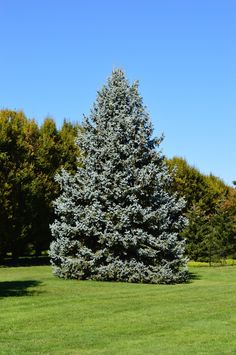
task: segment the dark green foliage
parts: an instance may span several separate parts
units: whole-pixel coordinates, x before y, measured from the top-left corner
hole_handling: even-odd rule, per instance
[[[23,113],[3,109],[0,113],[0,256],[3,258],[9,251],[16,258],[21,255],[34,251],[38,254],[43,250],[47,250],[51,239],[49,228],[49,224],[53,218],[52,201],[58,194],[58,187],[54,180],[54,175],[62,166],[66,165],[71,171],[75,171],[76,163],[75,152],[77,149],[76,145],[71,143],[75,140],[77,127],[65,122],[60,130],[57,130],[55,123],[52,119],[46,119],[40,128],[34,120],[27,119]]]
[[[207,176],[199,172],[196,168],[189,166],[184,159],[175,157],[167,162],[172,171],[175,166],[174,185],[173,189],[186,198],[187,204],[185,208],[185,213],[189,220],[189,224],[185,229],[182,234],[186,241],[186,250],[188,255],[192,260],[205,261],[214,261],[225,258],[228,256],[232,257],[236,255],[236,226],[234,217],[236,214],[236,201],[235,194],[230,187],[224,184],[222,180],[212,175]]]
[[[31,240],[33,243],[37,255],[43,250],[48,250],[49,244],[51,240],[51,235],[49,225],[52,221],[54,217],[52,202],[59,194],[59,186],[55,182],[54,178],[56,173],[63,167],[66,167],[72,174],[76,169],[78,152],[78,148],[75,143],[75,138],[79,127],[77,126],[65,121],[64,122],[60,130],[57,130],[54,120],[50,118],[46,118],[39,130],[39,138],[37,144],[36,162],[35,167],[37,172],[35,182],[35,189],[34,193],[35,197],[35,202],[33,206],[34,222],[31,233]]]
[[[193,206],[199,206],[205,213],[210,214],[214,212],[218,204],[223,201],[226,197],[228,193],[228,187],[218,178],[212,175],[208,176],[202,174],[199,170],[194,167],[190,166],[184,158],[175,157],[167,161],[171,171],[175,169],[174,174],[174,179],[173,190],[178,192],[180,195],[185,197],[186,202],[185,211],[189,211]]]
[[[4,256],[7,251],[11,250],[15,258],[24,251],[25,246],[29,240],[29,232],[31,227],[30,218],[32,202],[31,192],[33,188],[33,181],[35,176],[34,163],[36,148],[34,143],[37,139],[39,134],[38,128],[36,124],[33,120],[27,120],[22,112],[14,112],[6,110],[0,112],[0,158],[1,162],[0,175],[0,194],[1,198],[0,219],[0,234],[1,238],[0,243],[0,254]]]

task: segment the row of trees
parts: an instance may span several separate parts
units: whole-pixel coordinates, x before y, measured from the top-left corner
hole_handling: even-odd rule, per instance
[[[48,249],[51,237],[49,226],[53,219],[53,213],[52,202],[58,194],[58,185],[55,184],[54,177],[57,171],[63,166],[71,172],[75,171],[76,165],[77,148],[74,142],[77,132],[78,126],[65,121],[59,131],[56,127],[54,120],[50,118],[46,118],[40,128],[34,120],[29,119],[21,112],[17,112],[3,109],[0,113],[0,258],[4,258],[7,253],[11,253],[15,259],[21,255],[28,254],[33,252],[38,255],[44,250]]]
[[[40,255],[42,251],[48,250],[52,238],[49,226],[55,218],[52,203],[59,195],[59,185],[55,181],[55,175],[63,167],[70,173],[75,173],[78,163],[79,149],[74,140],[81,129],[78,125],[65,121],[60,129],[57,129],[54,120],[50,118],[46,118],[40,127],[34,120],[29,119],[21,112],[2,110],[0,114],[0,258],[4,258],[9,252],[14,258],[28,254]],[[200,173],[196,168],[189,166],[184,159],[176,157],[166,161],[170,171],[174,171],[174,182],[169,188],[171,193],[177,191],[179,195],[185,198],[186,202],[184,213],[190,222],[181,234],[186,240],[186,251],[190,259],[202,261],[213,261],[228,257],[235,257],[236,251],[236,190],[224,184],[224,182],[212,175],[206,176]]]
[[[236,191],[233,187],[228,186],[220,179],[212,175],[205,175],[201,173],[196,168],[189,166],[187,162],[181,158],[175,157],[167,162],[172,172],[174,169],[174,183],[172,186],[172,191],[177,191],[179,195],[185,197],[186,203],[184,212],[190,222],[181,234],[186,240],[186,251],[190,259],[197,261],[216,261],[223,260],[227,257],[236,258]]]

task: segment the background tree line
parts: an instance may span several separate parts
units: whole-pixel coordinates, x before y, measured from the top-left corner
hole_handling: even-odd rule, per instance
[[[80,127],[65,120],[61,128],[57,129],[55,122],[52,118],[46,118],[40,127],[33,119],[28,119],[23,113],[9,110],[0,110],[0,260],[10,255],[14,258],[30,254],[39,255],[44,251],[48,250],[51,239],[49,224],[54,220],[52,201],[59,195],[59,188],[54,179],[55,174],[63,167],[73,173],[76,169],[79,152],[75,140]],[[175,157],[166,161],[174,176],[173,190],[186,199],[185,213],[189,220],[189,224],[182,234],[186,238],[187,254],[191,260],[208,261],[213,261],[229,257],[236,258],[236,190],[228,186],[220,179],[212,175],[207,176],[201,173],[195,168],[190,166],[184,159]]]
[[[186,240],[186,250],[188,255],[191,260],[212,262],[226,259],[226,257],[236,258],[236,190],[226,184],[220,179],[212,175],[204,175],[197,169],[191,166],[183,158],[175,157],[172,159],[168,160],[168,164],[174,175],[174,182],[172,189],[180,195],[185,197],[186,202],[185,213],[189,220],[189,224],[181,234]]]
[[[0,112],[0,258],[4,258],[8,252],[12,254],[13,258],[27,254],[34,253],[39,256],[43,250],[47,250],[51,239],[49,228],[49,224],[53,218],[52,202],[58,194],[58,187],[54,180],[55,173],[63,166],[72,172],[76,167],[77,146],[73,143],[79,126],[65,121],[60,129],[57,129],[54,120],[50,118],[46,118],[40,128],[34,119],[28,119],[23,112],[18,112],[6,110]]]

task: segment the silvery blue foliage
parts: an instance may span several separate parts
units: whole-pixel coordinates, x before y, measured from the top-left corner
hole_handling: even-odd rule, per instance
[[[157,149],[163,138],[152,140],[153,129],[147,112],[138,91],[138,83],[130,85],[121,69],[116,69],[98,95],[90,116],[84,119],[82,132],[78,137],[77,142],[83,154],[80,158],[77,172],[73,177],[64,170],[56,178],[61,188],[61,195],[55,202],[56,221],[50,226],[54,239],[50,248],[50,255],[55,274],[61,277],[68,278],[154,283],[171,283],[182,282],[187,279],[186,259],[184,255],[184,241],[180,239],[179,233],[187,223],[181,212],[185,201],[167,193],[172,179],[165,164],[163,155]]]

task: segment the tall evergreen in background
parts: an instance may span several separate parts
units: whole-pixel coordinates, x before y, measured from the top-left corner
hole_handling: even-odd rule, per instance
[[[61,187],[61,195],[55,202],[55,210],[57,217],[51,227],[54,240],[51,245],[50,253],[55,275],[67,278],[126,281],[133,282],[166,283],[183,282],[187,279],[186,262],[184,255],[184,241],[179,238],[179,233],[185,225],[186,221],[182,214],[184,199],[177,200],[176,196],[167,192],[172,180],[161,153],[155,150],[163,139],[152,139],[152,126],[139,94],[137,82],[130,86],[122,70],[116,69],[98,95],[89,119],[85,119],[83,125],[83,134],[78,137],[78,145],[83,154],[81,162],[75,175],[71,175],[64,170],[56,177]]]

